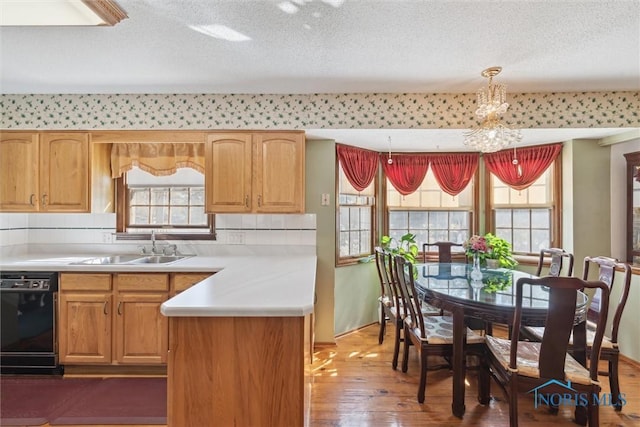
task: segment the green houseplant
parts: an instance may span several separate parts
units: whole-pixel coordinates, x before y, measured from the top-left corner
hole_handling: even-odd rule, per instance
[[[510,269],[513,269],[518,263],[513,257],[511,250],[511,245],[504,239],[489,233],[484,236],[489,250],[481,256],[485,260],[498,260],[498,267]]]
[[[414,264],[419,253],[419,249],[415,239],[417,235],[408,233],[400,237],[399,241],[393,237],[387,236],[382,236],[380,242],[382,249],[396,255],[401,255],[404,259],[413,264]]]

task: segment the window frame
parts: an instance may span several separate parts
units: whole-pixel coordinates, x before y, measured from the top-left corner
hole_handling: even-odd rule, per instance
[[[116,201],[116,240],[146,240],[151,239],[151,230],[156,230],[166,228],[174,230],[182,228],[201,228],[208,232],[196,233],[177,233],[179,232],[167,233],[163,232],[155,233],[155,240],[216,240],[215,225],[215,214],[206,213],[208,225],[199,227],[195,226],[179,226],[168,227],[149,225],[136,226],[137,229],[150,229],[149,233],[131,232],[127,232],[129,213],[129,206],[127,202],[129,195],[129,190],[126,184],[126,173],[120,177],[115,179]]]
[[[550,208],[550,219],[551,223],[550,228],[550,247],[562,247],[562,152],[560,152],[554,161],[549,167],[552,181],[551,189],[552,195],[552,202],[548,205],[515,205],[507,209],[534,209],[538,207]],[[485,230],[495,234],[495,214],[493,200],[493,195],[492,176],[488,168],[484,167],[485,219]],[[535,256],[537,261],[540,251],[528,253],[515,253],[514,258],[523,260]]]
[[[341,256],[340,253],[340,190],[340,176],[341,166],[336,155],[335,180],[335,222],[335,264],[337,267],[357,264],[364,258],[372,256],[374,252],[374,247],[377,246],[377,224],[379,200],[379,180],[380,170],[379,166],[372,182],[374,190],[374,200],[371,206],[371,223],[370,252],[367,254],[361,254],[354,256]]]
[[[470,216],[469,221],[469,230],[470,236],[478,233],[480,222],[480,215],[478,214],[480,206],[480,190],[482,187],[480,180],[480,167],[478,167],[470,184],[473,183],[472,198],[472,204],[470,210],[462,208],[420,208],[410,207],[390,208],[387,203],[387,184],[388,180],[383,171],[381,178],[382,182],[381,186],[382,198],[381,202],[383,207],[383,223],[382,228],[386,236],[390,235],[389,220],[389,215],[392,210],[411,211],[438,211],[442,212],[461,211],[467,212]],[[423,246],[419,244],[419,256],[424,258]],[[427,254],[433,253],[427,250]]]

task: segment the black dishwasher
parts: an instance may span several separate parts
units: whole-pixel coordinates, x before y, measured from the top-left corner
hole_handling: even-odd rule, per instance
[[[54,272],[1,272],[0,277],[0,340],[1,344],[0,355],[0,374],[47,374],[62,375],[63,367],[58,364],[57,343],[57,304],[58,274]]]

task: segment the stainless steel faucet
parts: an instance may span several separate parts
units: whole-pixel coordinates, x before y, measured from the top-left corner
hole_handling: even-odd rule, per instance
[[[151,253],[155,255],[157,253],[156,250],[156,249],[155,230],[151,230],[151,241],[152,245],[151,249]]]

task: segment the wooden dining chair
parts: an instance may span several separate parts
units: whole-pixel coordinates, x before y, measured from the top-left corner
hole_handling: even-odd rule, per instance
[[[420,299],[415,285],[413,265],[400,256],[394,256],[393,261],[394,273],[403,303],[404,313],[404,349],[402,365],[402,371],[407,372],[410,345],[414,345],[418,349],[420,356],[420,379],[417,397],[418,403],[423,403],[425,399],[427,370],[428,370],[428,356],[440,356],[450,358],[453,352],[453,326],[451,316],[424,316],[421,310],[422,301]],[[484,352],[484,337],[467,328],[467,346],[464,350],[479,357]]]
[[[632,273],[630,264],[620,262],[616,259],[602,256],[596,257],[585,257],[583,268],[583,280],[587,280],[589,276],[590,266],[598,266],[597,278],[604,283],[612,293],[617,270],[623,271],[623,276],[621,282],[622,286],[618,303],[614,312],[611,324],[611,337],[603,337],[599,358],[608,362],[608,371],[600,371],[600,375],[608,375],[612,397],[612,404],[618,412],[623,408],[620,399],[619,375],[618,371],[619,361],[618,336],[621,318],[629,295]],[[597,313],[602,310],[603,300],[598,301],[596,296],[590,307],[588,314],[590,320],[587,324],[587,354],[592,357],[593,342],[597,328]],[[523,327],[522,336],[534,341],[540,341],[545,331],[545,327]],[[570,344],[574,343],[571,338]]]
[[[383,343],[386,330],[387,319],[394,327],[394,351],[392,363],[393,369],[397,369],[397,365],[403,325],[403,317],[401,313],[400,306],[399,296],[394,282],[392,282],[390,264],[392,260],[390,254],[379,247],[374,248],[375,258],[380,284],[380,297],[378,298],[380,305],[380,319],[379,344]]]
[[[482,404],[488,404],[490,397],[490,376],[492,375],[508,395],[509,405],[509,423],[511,427],[518,426],[518,392],[532,393],[535,399],[539,393],[558,393],[573,396],[586,406],[577,403],[575,411],[576,420],[580,425],[599,426],[599,394],[601,390],[598,380],[598,356],[600,352],[606,320],[609,295],[609,287],[601,281],[587,281],[572,277],[556,277],[548,276],[541,278],[519,278],[516,284],[516,303],[510,339],[503,339],[490,336],[486,337],[487,352],[481,363],[479,375],[479,399]],[[583,289],[600,289],[605,308],[599,312],[597,328],[594,336],[591,359],[587,369],[569,354],[569,341],[575,321],[578,291]],[[523,291],[525,285],[548,287],[549,297],[549,306],[546,318],[546,324],[555,326],[545,329],[541,342],[519,341],[519,332],[521,327]],[[539,400],[538,404],[544,404],[544,400]],[[550,407],[554,411],[557,407]]]
[[[563,260],[566,260],[568,264],[566,274],[563,275],[567,277],[571,277],[573,272],[574,258],[573,254],[567,252],[563,249],[559,248],[549,248],[547,249],[541,249],[539,256],[539,260],[535,276],[541,277],[543,275],[543,271],[546,257],[550,257],[550,262],[549,267],[545,275],[557,277],[562,276],[563,266]]]
[[[445,241],[439,241],[432,243],[423,243],[423,261],[425,264],[430,256],[435,256],[435,252],[428,251],[428,247],[437,247],[437,256],[438,262],[443,263],[451,263],[454,258],[467,261],[463,251],[458,252],[460,253],[454,255],[452,249],[454,247],[458,247],[462,248],[464,246],[460,243],[457,243]]]

